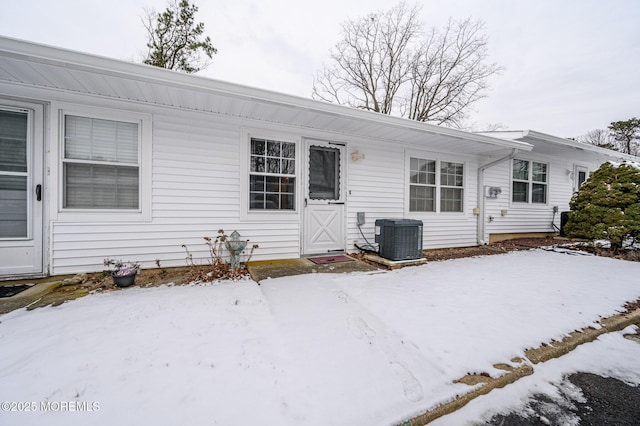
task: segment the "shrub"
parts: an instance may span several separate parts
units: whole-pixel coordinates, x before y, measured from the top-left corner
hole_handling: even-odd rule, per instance
[[[613,250],[621,248],[624,242],[630,239],[634,244],[636,238],[640,233],[640,163],[628,162],[617,163],[607,162],[594,172],[573,196],[570,205],[570,211],[565,230],[566,234],[571,237],[593,240],[608,240]]]

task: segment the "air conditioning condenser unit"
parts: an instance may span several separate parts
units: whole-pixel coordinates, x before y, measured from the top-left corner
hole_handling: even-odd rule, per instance
[[[376,235],[375,233],[375,242],[379,244],[379,255],[384,258],[396,261],[405,260],[421,259],[423,257],[422,253],[423,241],[423,222],[419,220],[407,219],[377,219],[375,222]]]

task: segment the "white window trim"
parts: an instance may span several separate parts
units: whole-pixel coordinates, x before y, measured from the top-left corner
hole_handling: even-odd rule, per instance
[[[550,204],[549,197],[550,199],[550,181],[551,176],[550,163],[545,161],[515,157],[517,158],[511,160],[509,170],[509,198],[510,206],[514,208],[547,208]],[[513,201],[513,164],[514,160],[527,161],[529,164],[529,174],[527,182],[528,186],[528,200],[525,202]],[[533,182],[533,162],[546,165],[546,175],[547,179],[545,183],[539,182]],[[532,202],[533,192],[533,183],[545,184],[546,188],[545,199],[545,203],[536,203]],[[523,180],[514,180],[519,182],[526,182]]]
[[[584,171],[586,173],[586,177],[585,181],[588,180],[588,179],[590,175],[590,171],[588,167],[580,164],[575,164],[574,167],[572,183],[573,183],[573,192],[577,192],[579,189],[578,183],[579,173],[580,171]]]
[[[242,128],[240,134],[240,145],[239,149],[240,161],[240,220],[250,222],[250,221],[263,222],[283,222],[298,221],[301,213],[302,175],[301,176],[302,162],[301,164],[303,146],[301,137],[297,135],[289,133],[270,130],[251,128]],[[250,196],[249,185],[251,142],[251,138],[273,140],[283,142],[294,143],[296,152],[295,155],[296,170],[294,175],[296,180],[295,189],[294,210],[250,210],[249,200]]]
[[[54,193],[58,195],[54,201],[56,205],[52,213],[54,220],[69,222],[98,222],[151,221],[152,187],[152,115],[128,111],[107,109],[73,104],[56,104],[52,109],[52,116],[58,118],[52,125],[52,134],[57,134],[58,143],[54,145],[57,152],[53,152],[51,157],[57,160],[52,165],[51,175],[57,177],[51,181],[57,186]],[[84,209],[64,208],[63,199],[64,190],[63,173],[64,141],[64,117],[67,115],[134,123],[138,124],[139,140],[139,205],[137,210],[107,209]]]
[[[405,150],[405,157],[404,190],[405,191],[404,202],[404,207],[405,215],[410,218],[414,217],[416,218],[435,215],[464,215],[468,205],[468,188],[469,170],[468,161],[446,156],[438,155],[417,151]],[[427,211],[423,212],[417,211],[410,211],[410,158],[417,158],[434,161],[436,162],[435,207],[435,211]],[[440,172],[441,162],[447,162],[463,164],[463,187],[458,187],[442,186]],[[462,189],[462,210],[454,212],[444,212],[440,211],[441,203],[441,188],[453,188]]]

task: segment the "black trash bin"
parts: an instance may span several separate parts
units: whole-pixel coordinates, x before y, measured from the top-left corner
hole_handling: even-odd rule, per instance
[[[569,217],[569,211],[562,211],[560,215],[560,230],[559,234],[562,238],[566,236],[564,230],[566,224],[567,224]]]

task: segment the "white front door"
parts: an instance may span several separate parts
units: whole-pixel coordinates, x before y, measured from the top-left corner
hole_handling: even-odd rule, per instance
[[[18,102],[0,100],[0,278],[23,275],[37,275],[43,273],[43,181],[43,106]]]
[[[305,180],[303,254],[309,255],[341,251],[345,251],[345,145],[313,140],[306,140]]]

